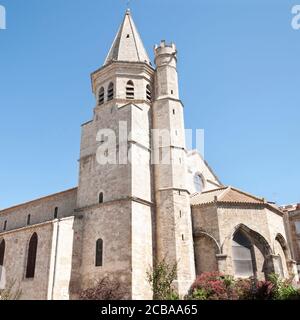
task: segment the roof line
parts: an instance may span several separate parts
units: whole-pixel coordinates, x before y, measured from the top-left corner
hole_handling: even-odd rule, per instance
[[[191,149],[193,150],[189,150],[188,153],[189,153],[188,156],[192,156],[194,154],[198,155],[200,158],[204,163],[207,167],[211,173],[217,181],[220,186],[224,186],[223,184],[215,173],[206,160],[205,160],[197,149]]]
[[[108,61],[107,61],[109,57],[114,45],[118,38],[120,32],[125,20],[126,14],[125,16],[122,23],[118,29],[117,34],[115,36],[111,46],[105,59],[105,62],[103,66],[102,67],[106,65]]]
[[[28,205],[39,201],[44,200],[48,198],[60,195],[66,193],[74,191],[79,187],[73,187],[75,188],[68,189],[63,191],[48,195],[32,200],[16,205],[3,209],[0,210],[0,214],[4,213],[6,211],[10,211],[20,207]]]
[[[218,188],[204,191],[200,193],[198,192],[192,195],[192,197],[197,196],[199,195],[208,193],[213,192],[220,190],[221,190],[229,188],[227,186],[223,186],[223,187]]]
[[[253,198],[257,200],[259,200],[265,202],[266,202],[265,199],[266,198],[260,197],[254,196],[254,195],[243,191],[237,188],[230,186],[231,189],[239,192],[243,194]]]
[[[229,186],[227,187],[221,192],[222,193],[216,196],[217,197],[217,201],[221,201],[223,200],[221,200],[223,196],[227,194],[231,189],[231,187]],[[220,200],[219,199],[220,197]]]

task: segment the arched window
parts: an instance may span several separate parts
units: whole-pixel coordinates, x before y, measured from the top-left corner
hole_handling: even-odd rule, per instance
[[[103,204],[104,198],[103,192],[100,192],[99,197],[99,201],[100,205],[102,202]]]
[[[146,99],[151,102],[152,98],[152,93],[151,86],[148,84],[146,87]]]
[[[0,240],[0,266],[3,266],[4,264],[5,247],[5,242],[4,238],[1,242]]]
[[[26,278],[34,278],[35,273],[36,261],[37,251],[38,241],[38,237],[36,233],[34,233],[31,238],[29,243],[27,259]]]
[[[250,277],[254,275],[254,267],[255,259],[253,245],[244,233],[239,230],[235,234],[232,241],[232,256],[235,273],[236,277]]]
[[[57,219],[58,217],[58,207],[55,207],[54,212],[54,219]]]
[[[111,82],[108,87],[107,96],[107,100],[109,101],[113,99],[114,97],[114,84]]]
[[[197,173],[197,174],[194,175],[194,185],[196,192],[201,193],[203,189],[204,185],[203,180],[201,175]]]
[[[102,105],[104,102],[104,89],[102,86],[99,91],[98,98],[98,105]]]
[[[30,213],[27,217],[27,225],[30,225],[31,220],[31,216]]]
[[[96,267],[102,266],[103,264],[103,241],[102,239],[98,239],[96,242],[96,256],[95,263]]]
[[[133,81],[129,80],[127,83],[126,88],[126,99],[134,99],[134,85]]]

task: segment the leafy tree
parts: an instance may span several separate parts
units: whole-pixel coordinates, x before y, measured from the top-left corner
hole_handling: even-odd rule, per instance
[[[151,268],[147,273],[147,281],[151,284],[153,292],[153,296],[154,300],[177,300],[180,298],[175,290],[174,291],[173,284],[174,281],[177,277],[177,262],[170,266],[165,259],[156,262],[154,268]]]

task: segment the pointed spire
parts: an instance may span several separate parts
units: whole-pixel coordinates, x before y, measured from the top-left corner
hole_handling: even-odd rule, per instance
[[[115,38],[104,64],[105,65],[112,61],[120,61],[141,62],[145,62],[151,65],[149,57],[145,49],[140,36],[137,30],[131,15],[130,9],[127,9],[125,15],[124,19]]]

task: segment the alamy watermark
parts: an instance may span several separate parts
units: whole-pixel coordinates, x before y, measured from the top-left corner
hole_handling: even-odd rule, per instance
[[[294,5],[292,9],[292,13],[294,16],[292,20],[291,25],[294,30],[300,30],[300,5]]]
[[[6,28],[6,10],[4,6],[2,5],[0,5],[0,30],[5,30]]]
[[[112,164],[120,165],[133,164],[146,165],[150,163],[154,165],[160,164],[167,165],[183,165],[185,161],[185,153],[194,146],[200,155],[204,158],[204,129],[197,129],[195,133],[195,143],[192,129],[171,129],[167,128],[157,129],[151,129],[149,133],[145,132],[142,128],[129,132],[127,122],[125,121],[119,121],[117,130],[113,130],[109,128],[100,129],[97,133],[96,138],[97,147],[96,156],[97,163],[101,165]],[[140,152],[140,150],[146,151],[146,153]],[[148,152],[149,156],[146,155]]]

